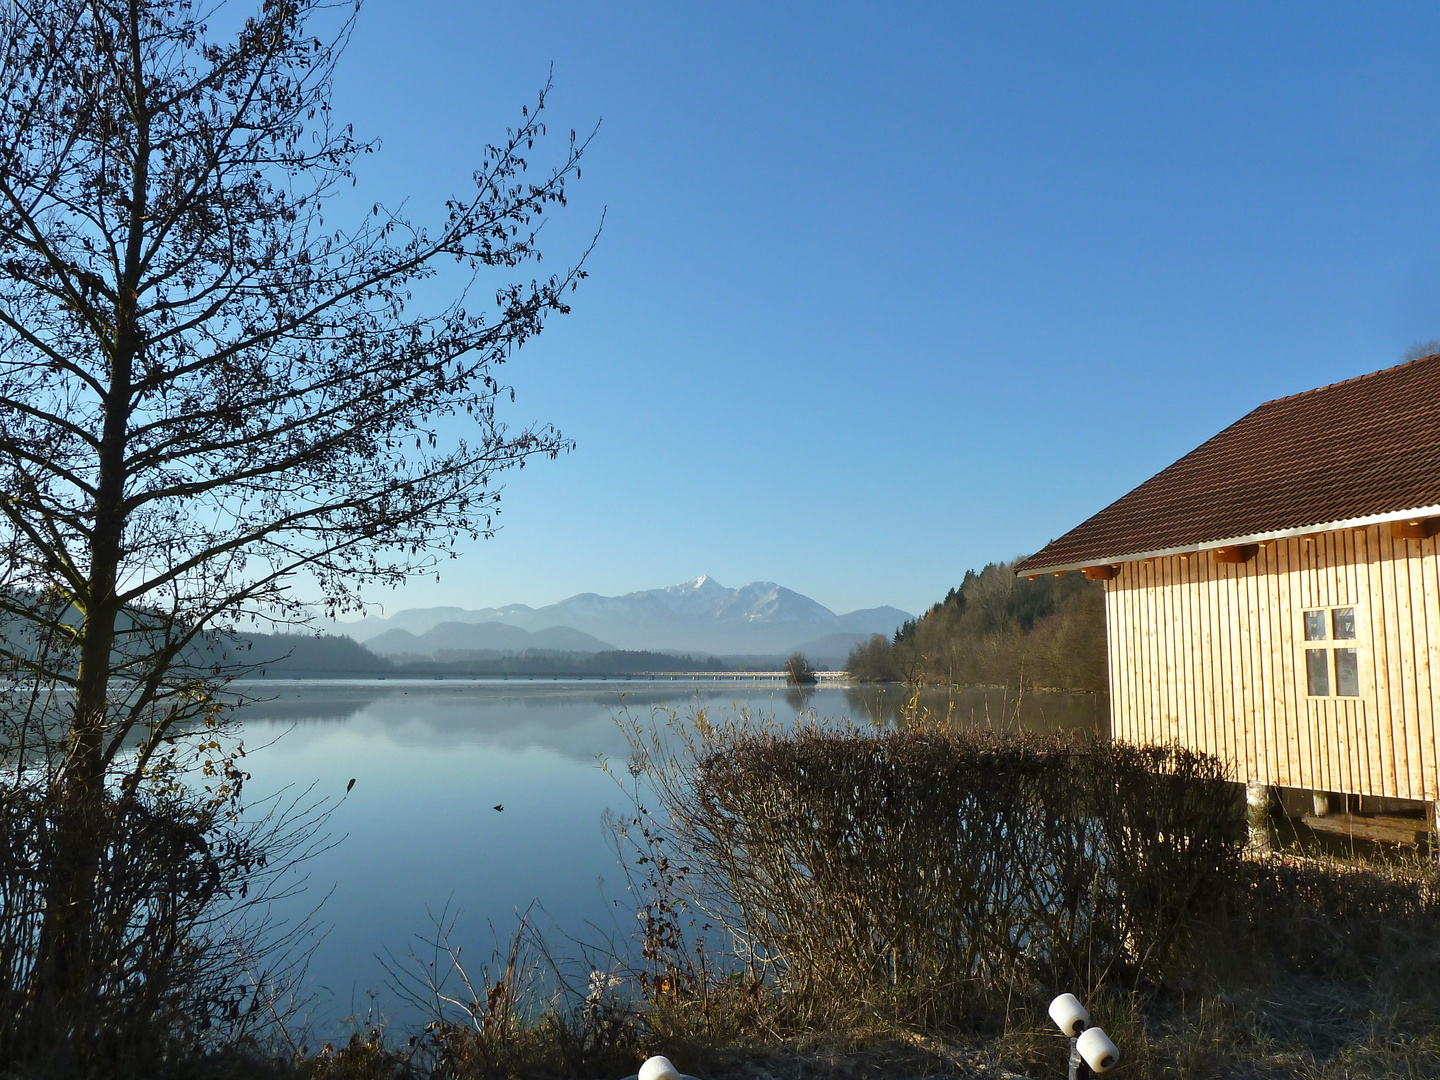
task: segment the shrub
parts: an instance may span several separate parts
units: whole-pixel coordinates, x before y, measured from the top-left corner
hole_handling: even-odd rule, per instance
[[[788,684],[793,685],[809,685],[817,682],[817,677],[814,669],[806,655],[800,652],[795,652],[787,660],[784,668]]]
[[[267,973],[260,969],[267,942],[283,953],[287,932],[267,922],[264,906],[277,879],[315,843],[313,811],[285,803],[249,822],[238,821],[224,801],[198,799],[181,786],[104,795],[84,825],[100,853],[89,918],[83,927],[94,965],[83,1010],[57,1038],[57,1020],[36,988],[45,959],[46,909],[56,862],[56,838],[74,810],[57,783],[14,771],[0,783],[0,1060],[38,1075],[163,1076],[226,1038],[242,1038],[277,1013],[264,1014]]]
[[[1015,993],[1062,985],[1080,992],[1108,982],[1130,985],[1153,975],[1184,945],[1187,923],[1221,901],[1235,875],[1244,834],[1234,792],[1217,761],[1178,749],[1141,749],[1062,736],[1002,735],[924,724],[889,733],[811,727],[787,731],[740,722],[714,727],[701,714],[686,728],[686,751],[673,757],[652,746],[642,755],[687,865],[693,898],[729,931],[753,977],[768,977],[795,1003],[818,1014],[854,1003],[886,1004],[909,1020],[925,1024],[980,1018]]]
[[[893,657],[891,642],[886,637],[877,634],[864,641],[856,644],[849,653],[845,665],[845,671],[851,679],[864,682],[901,682],[902,674]]]

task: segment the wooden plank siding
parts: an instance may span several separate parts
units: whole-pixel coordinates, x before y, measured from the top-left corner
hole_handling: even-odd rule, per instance
[[[1440,718],[1440,564],[1436,539],[1394,539],[1387,525],[1273,541],[1244,564],[1220,564],[1210,551],[1123,563],[1116,577],[1105,583],[1113,737],[1135,744],[1176,743],[1220,757],[1237,781],[1256,779],[1280,786],[1419,800],[1440,799],[1436,731]],[[1360,696],[1309,697],[1306,684],[1303,611],[1354,607]]]

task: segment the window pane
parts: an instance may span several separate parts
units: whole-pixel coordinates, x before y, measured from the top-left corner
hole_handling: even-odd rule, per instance
[[[1335,609],[1332,614],[1333,624],[1333,638],[1343,640],[1354,640],[1356,636],[1355,614],[1354,607]]]
[[[1326,613],[1322,611],[1304,611],[1305,640],[1310,641],[1324,640],[1326,635]]]
[[[1336,649],[1335,656],[1336,694],[1342,696],[1359,696],[1358,652],[1354,649]]]
[[[1328,650],[1322,649],[1306,650],[1307,693],[1312,696],[1327,696],[1329,692],[1328,663]]]

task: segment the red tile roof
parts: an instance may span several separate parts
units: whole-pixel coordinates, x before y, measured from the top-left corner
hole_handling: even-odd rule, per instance
[[[1267,402],[1017,566],[1017,573],[1113,562],[1167,550],[1214,546],[1225,542],[1440,505],[1440,353],[1346,381]]]

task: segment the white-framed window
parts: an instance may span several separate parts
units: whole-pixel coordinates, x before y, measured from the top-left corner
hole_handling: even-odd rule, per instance
[[[1303,611],[1304,649],[1304,675],[1307,695],[1313,697],[1358,697],[1360,693],[1360,671],[1356,608],[1352,606],[1311,609]]]

